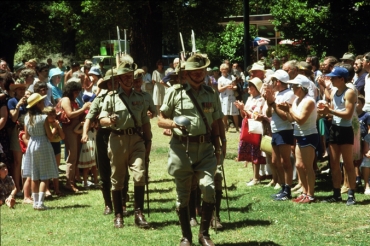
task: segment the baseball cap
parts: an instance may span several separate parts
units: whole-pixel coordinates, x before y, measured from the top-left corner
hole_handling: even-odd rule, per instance
[[[353,60],[351,61],[355,60],[355,56],[351,53],[350,52],[346,52],[343,56],[343,57],[339,59],[341,60]]]
[[[301,86],[299,87],[303,87],[309,89],[311,84],[309,79],[305,76],[300,74],[298,75],[292,80],[288,80],[287,83],[291,84],[295,84]]]
[[[270,77],[275,78],[284,83],[287,83],[289,80],[289,74],[285,71],[281,69],[280,69],[276,71],[275,72],[275,73]]]
[[[98,67],[93,67],[89,70],[88,74],[92,74],[97,76],[101,76],[100,72]]]
[[[331,72],[331,73],[325,75],[325,76],[330,77],[342,77],[346,79],[348,78],[349,74],[347,69],[342,67],[336,67],[338,66],[334,67],[332,71]]]

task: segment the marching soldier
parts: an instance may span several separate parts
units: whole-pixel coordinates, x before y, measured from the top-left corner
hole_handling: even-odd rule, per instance
[[[216,156],[218,159],[221,151],[220,147],[218,119],[220,119],[220,106],[217,101],[213,89],[202,84],[207,73],[205,69],[210,63],[209,59],[199,55],[194,55],[186,61],[185,68],[188,84],[182,85],[178,84],[167,89],[164,102],[160,110],[160,116],[158,120],[158,126],[167,129],[172,129],[173,135],[170,144],[168,167],[169,174],[175,177],[177,196],[177,209],[181,226],[183,238],[181,240],[180,245],[192,245],[192,235],[189,220],[189,213],[188,209],[189,199],[192,181],[192,177],[195,175],[199,181],[199,185],[203,195],[202,214],[198,239],[200,244],[205,245],[214,245],[209,234],[209,229],[215,202],[214,177],[217,165]]]
[[[111,175],[111,171],[110,162],[107,151],[108,147],[108,143],[109,137],[111,132],[109,128],[105,127],[101,127],[97,132],[96,137],[96,144],[97,162],[99,173],[100,179],[102,183],[102,193],[105,205],[103,214],[106,215],[111,214],[113,209],[111,195],[110,191],[111,185],[110,177]],[[105,97],[109,94],[109,97],[113,91],[118,89],[119,82],[116,69],[110,69],[102,80],[98,82],[98,87],[103,90],[99,94],[93,101],[90,108],[89,112],[86,116],[82,135],[81,142],[87,142],[87,133],[89,129],[90,125],[90,121],[98,117],[101,111]]]
[[[145,101],[143,96],[133,90],[134,66],[133,61],[130,63],[122,63],[117,70],[117,76],[119,81],[120,87],[117,94],[105,98],[103,108],[100,117],[100,122],[102,126],[106,126],[111,128],[111,132],[108,144],[108,154],[110,158],[111,169],[112,197],[115,217],[113,225],[117,228],[123,228],[123,219],[122,196],[121,191],[124,187],[124,181],[128,167],[132,172],[134,183],[135,217],[135,224],[141,228],[146,228],[150,227],[143,214],[145,182],[145,175],[147,175],[145,167],[145,158],[149,158],[152,136],[150,123],[145,106]]]

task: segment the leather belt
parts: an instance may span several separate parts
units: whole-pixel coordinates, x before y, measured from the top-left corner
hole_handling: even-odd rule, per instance
[[[137,129],[133,128],[126,128],[128,129],[117,130],[111,129],[111,132],[116,134],[117,135],[133,135],[137,133]]]
[[[190,136],[182,136],[173,134],[173,138],[174,138],[181,141],[182,142],[187,142],[189,139],[189,142],[196,143],[207,143],[211,142],[211,135],[209,134],[204,135]]]

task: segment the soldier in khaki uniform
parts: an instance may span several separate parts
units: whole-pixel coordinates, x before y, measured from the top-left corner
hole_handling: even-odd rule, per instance
[[[109,138],[108,149],[108,154],[110,158],[111,170],[112,195],[114,212],[115,214],[114,225],[117,229],[123,227],[123,221],[122,196],[121,191],[124,187],[124,181],[128,167],[132,172],[134,183],[135,217],[135,224],[142,228],[146,228],[150,226],[146,221],[142,212],[144,205],[144,196],[145,174],[145,158],[149,158],[152,136],[150,123],[145,106],[145,100],[142,94],[136,92],[132,89],[134,74],[133,64],[122,63],[117,70],[117,75],[119,79],[120,87],[117,94],[105,98],[104,103],[100,117],[100,122],[102,126],[109,126],[112,130]],[[125,105],[124,100],[127,104],[129,109]],[[129,113],[130,108],[133,116]]]
[[[153,101],[153,99],[151,95],[149,93],[142,90],[141,87],[143,83],[143,77],[145,73],[146,72],[142,69],[136,69],[134,75],[134,89],[135,91],[140,93],[144,96],[146,104],[145,108],[149,111],[148,114],[151,119],[157,115],[157,111]]]
[[[209,65],[210,61],[200,55],[195,55],[186,60],[185,70],[187,77],[188,84],[181,85],[177,84],[167,89],[164,102],[160,109],[160,116],[158,120],[158,126],[167,129],[172,129],[173,135],[170,144],[168,167],[169,174],[175,177],[177,196],[177,208],[183,236],[179,245],[191,245],[192,241],[192,235],[189,220],[189,216],[188,205],[192,181],[192,177],[195,175],[199,181],[199,185],[203,195],[202,214],[199,236],[199,243],[203,245],[214,245],[210,237],[208,232],[215,202],[214,177],[217,165],[216,155],[218,158],[221,151],[220,147],[218,119],[220,119],[220,106],[217,102],[214,91],[209,87],[202,84],[206,75],[205,68]],[[176,124],[173,119],[178,116],[186,116],[190,121],[190,126],[186,127],[188,134],[184,134],[184,127]],[[187,93],[192,93],[203,112],[207,120],[209,132],[204,121],[190,97]]]
[[[102,193],[105,205],[103,214],[106,215],[111,214],[113,209],[110,188],[111,190],[111,183],[110,179],[111,173],[110,161],[109,159],[107,150],[109,137],[111,132],[109,128],[105,127],[100,127],[96,135],[96,144],[97,164],[99,172],[100,179],[102,183]],[[87,142],[87,134],[90,127],[90,120],[96,119],[99,115],[101,111],[105,97],[111,95],[113,90],[118,90],[119,80],[117,76],[117,69],[110,69],[102,80],[98,82],[98,86],[101,90],[99,94],[93,101],[90,108],[88,113],[85,118],[81,142]]]

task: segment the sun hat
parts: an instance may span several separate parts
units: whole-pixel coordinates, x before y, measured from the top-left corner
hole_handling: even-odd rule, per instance
[[[280,69],[276,71],[275,72],[271,77],[271,78],[275,78],[280,81],[284,83],[288,83],[286,82],[289,81],[289,74],[285,71],[281,69]]]
[[[265,69],[265,67],[263,63],[261,62],[256,62],[254,63],[253,63],[252,67],[248,72],[254,71],[255,70],[259,70],[265,72],[266,72]]]
[[[187,59],[185,66],[185,70],[188,71],[203,69],[209,66],[210,64],[210,60],[206,57],[202,55],[198,54],[195,54]]]
[[[213,67],[212,71],[219,71],[219,67]]]
[[[303,87],[309,89],[311,84],[310,80],[305,76],[300,74],[299,74],[292,80],[288,80],[287,83],[291,84],[300,85],[298,86]]]
[[[253,79],[247,81],[250,83],[252,83],[257,89],[259,93],[262,87],[263,82],[258,77],[254,77]]]
[[[301,62],[298,62],[297,66],[299,70],[305,70],[312,71],[312,65],[304,61],[299,61]]]
[[[109,69],[106,73],[104,77],[102,82],[98,83],[98,87],[101,89],[108,89],[107,84],[108,80],[109,82],[111,78],[112,80],[112,76],[113,77],[117,76],[117,69]]]
[[[354,61],[355,60],[355,56],[351,53],[350,52],[346,52],[343,56],[343,57],[339,59],[341,60],[350,60]]]
[[[58,75],[62,75],[64,73],[58,68],[53,68],[49,70],[49,79],[50,79],[54,76]]]
[[[13,91],[21,87],[27,88],[26,87],[28,86],[24,83],[26,82],[22,79],[18,78],[15,82],[14,84],[10,84],[9,88]]]
[[[343,67],[341,67],[335,66],[331,72],[331,73],[325,75],[325,76],[330,77],[342,77],[346,79],[348,78],[349,74],[347,69]]]
[[[88,74],[92,74],[97,76],[101,76],[100,71],[98,67],[91,67],[91,68],[88,73]]]
[[[134,73],[134,79],[137,79],[142,78],[143,74],[145,74],[145,71],[142,69],[136,69]]]
[[[14,71],[17,72],[17,71],[25,69],[27,67],[21,62],[15,65],[14,66]]]
[[[30,108],[37,104],[40,101],[44,99],[47,95],[42,96],[38,93],[33,93],[27,100],[27,104],[28,104],[26,108]]]

